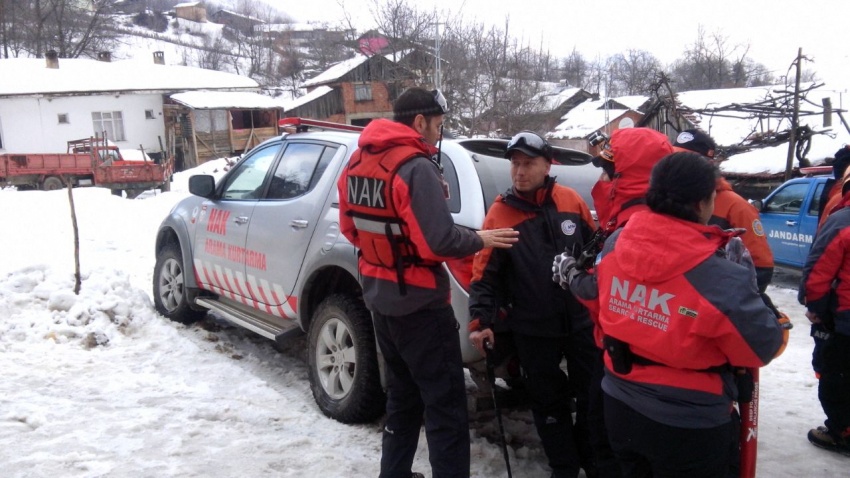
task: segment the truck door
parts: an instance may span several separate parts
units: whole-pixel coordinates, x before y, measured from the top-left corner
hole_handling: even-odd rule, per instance
[[[246,261],[246,278],[259,307],[269,313],[287,318],[294,318],[297,307],[297,299],[291,296],[323,208],[328,198],[328,192],[337,190],[331,173],[325,174],[327,167],[336,154],[343,153],[345,149],[336,144],[304,140],[286,142],[280,159],[277,163],[262,200],[255,206],[245,249],[257,257],[257,261]]]
[[[801,228],[805,214],[810,203],[809,199],[813,189],[811,180],[793,180],[782,185],[766,199],[761,212],[761,220],[776,263],[788,266],[801,267],[806,254],[811,244],[811,240],[805,241],[801,235]],[[817,220],[817,208],[815,204],[815,224]]]
[[[256,259],[246,248],[246,237],[248,233],[252,214],[264,188],[265,180],[281,147],[281,143],[275,143],[254,150],[225,177],[220,193],[216,199],[206,201],[202,203],[194,241],[195,261],[196,270],[201,287],[246,304],[251,305],[251,296],[246,284],[245,271],[245,264]]]

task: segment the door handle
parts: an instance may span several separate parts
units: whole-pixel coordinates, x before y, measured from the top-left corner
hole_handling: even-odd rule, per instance
[[[293,220],[291,221],[290,222],[290,226],[297,228],[304,228],[308,227],[308,223],[309,224],[307,220]]]
[[[787,220],[786,223],[787,226],[792,226],[792,227],[797,225],[797,221],[789,220]]]
[[[235,223],[240,225],[248,223],[249,219],[247,216],[237,216],[234,220]]]

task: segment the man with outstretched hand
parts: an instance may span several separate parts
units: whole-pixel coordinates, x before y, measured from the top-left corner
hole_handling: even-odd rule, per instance
[[[360,136],[358,146],[338,183],[341,232],[359,249],[359,269],[364,301],[372,313],[377,342],[386,363],[387,411],[382,443],[381,478],[409,478],[423,475],[411,471],[424,414],[432,476],[436,478],[468,477],[470,472],[469,432],[463,367],[456,321],[450,303],[449,279],[441,264],[444,260],[468,256],[484,248],[508,248],[516,241],[517,232],[509,229],[475,232],[456,227],[450,214],[438,159],[434,159],[444,116],[448,110],[446,100],[439,91],[409,88],[393,104],[394,120],[377,119],[368,124]]]

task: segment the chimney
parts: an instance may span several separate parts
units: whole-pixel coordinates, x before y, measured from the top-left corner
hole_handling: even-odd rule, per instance
[[[162,51],[155,51],[154,53],[153,51],[153,56],[154,64],[164,65],[165,64],[164,59],[164,52]]]
[[[49,50],[46,54],[45,59],[46,57],[46,67],[50,69],[59,69],[59,61],[57,52],[54,50]]]
[[[98,52],[97,57],[98,61],[109,62],[111,62],[111,53],[108,51],[100,51],[102,52]]]

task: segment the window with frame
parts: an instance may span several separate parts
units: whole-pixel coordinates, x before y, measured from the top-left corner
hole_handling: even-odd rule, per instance
[[[769,212],[795,214],[799,213],[809,187],[809,183],[794,183],[785,187],[778,192],[771,198],[770,202],[765,205],[764,210]]]
[[[123,120],[123,115],[121,111],[109,111],[107,112],[92,112],[93,127],[96,135],[104,135],[108,140],[117,141],[126,141]]]
[[[281,145],[278,143],[252,151],[251,155],[238,165],[236,170],[227,177],[227,181],[223,188],[222,199],[251,200],[259,199],[262,195],[263,185]]]
[[[287,146],[273,175],[266,199],[289,199],[302,195],[311,190],[322,175],[328,164],[336,152],[336,148],[314,143],[292,143]]]
[[[354,85],[355,101],[358,102],[365,101],[369,101],[373,100],[372,93],[371,83],[357,83]]]
[[[145,119],[155,119],[154,112],[153,110],[145,110]]]
[[[812,216],[818,216],[820,208],[820,202],[826,183],[822,183],[817,185],[815,192],[810,205],[807,212],[807,215]]]
[[[61,113],[63,114],[58,114],[57,117],[58,124],[69,124],[69,120],[68,115],[67,113]]]

